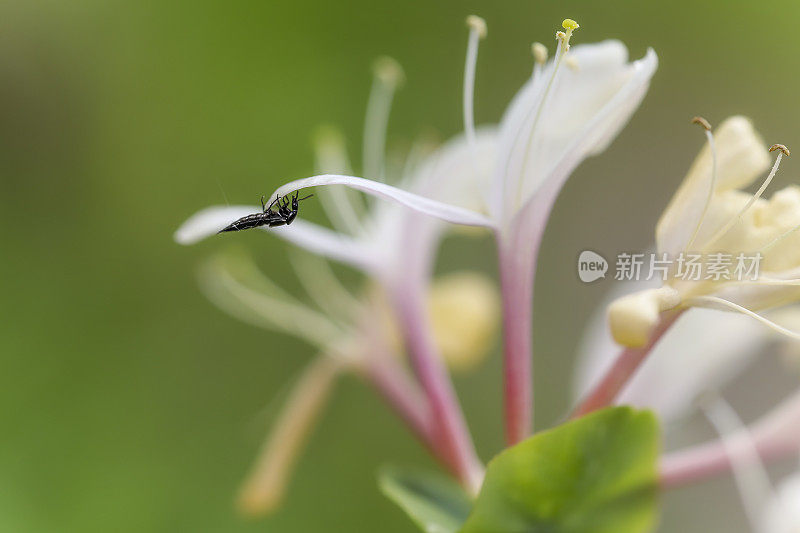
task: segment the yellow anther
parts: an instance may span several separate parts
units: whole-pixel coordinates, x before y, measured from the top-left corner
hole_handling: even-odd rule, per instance
[[[569,43],[571,36],[574,31],[580,27],[578,23],[571,19],[565,19],[562,23],[562,27],[567,31],[565,32],[560,31],[556,32],[556,39],[561,42],[562,46],[562,54],[569,50]]]
[[[573,31],[579,28],[580,27],[578,23],[572,19],[567,18],[563,20],[562,25],[563,28],[568,31]]]
[[[536,63],[542,65],[547,62],[548,56],[548,50],[546,46],[539,42],[534,42],[531,46],[532,53]]]
[[[484,19],[476,15],[471,15],[466,18],[466,23],[469,28],[478,32],[479,37],[482,39],[486,37],[488,32],[487,24]]]
[[[774,144],[769,148],[769,152],[772,152],[776,150],[780,150],[784,155],[789,156],[790,152],[788,148],[784,145],[780,144]]]
[[[377,58],[373,65],[373,71],[375,76],[383,82],[389,85],[397,86],[403,83],[405,78],[404,72],[400,64],[393,58],[386,56]]]
[[[696,116],[692,118],[691,123],[700,125],[702,127],[707,131],[711,131],[711,126],[709,122],[705,119],[702,117]]]

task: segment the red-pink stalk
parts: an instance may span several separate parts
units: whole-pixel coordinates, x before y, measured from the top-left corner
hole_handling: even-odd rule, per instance
[[[420,291],[409,290],[397,295],[398,308],[401,314],[400,321],[412,364],[416,374],[429,402],[433,416],[437,448],[465,487],[470,491],[477,492],[482,481],[484,469],[482,464],[478,458],[462,411],[454,390],[446,368],[437,351],[428,325],[429,321],[424,302],[419,301]]]
[[[500,242],[500,272],[503,308],[504,358],[504,401],[506,442],[511,446],[523,440],[530,435],[533,421],[533,375],[532,352],[532,308],[535,253],[521,255],[518,250],[513,250],[514,244]],[[512,248],[504,250],[504,245]]]
[[[733,462],[745,462],[751,459],[750,446],[754,446],[762,460],[766,462],[776,460],[796,454],[800,448],[800,392],[797,392],[770,413],[747,429],[749,434],[729,437],[730,448],[726,448],[720,439],[667,454],[662,460],[660,484],[665,488],[674,488],[696,482],[731,471]]]
[[[625,386],[664,334],[680,315],[679,310],[662,313],[660,321],[653,331],[646,345],[640,348],[627,348],[622,351],[600,381],[580,403],[571,415],[571,418],[579,417],[599,409],[612,405]]]
[[[426,447],[433,451],[436,447],[435,433],[433,419],[430,408],[418,386],[408,374],[407,370],[400,365],[394,358],[386,357],[375,361],[370,361],[366,370],[366,375],[371,383],[389,405]]]

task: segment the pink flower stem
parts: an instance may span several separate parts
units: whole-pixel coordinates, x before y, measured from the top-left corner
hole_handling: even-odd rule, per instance
[[[520,254],[513,244],[499,240],[500,274],[503,306],[504,360],[504,401],[506,442],[511,446],[530,436],[533,420],[533,376],[532,353],[532,307],[534,276],[534,269],[536,250],[529,254]]]
[[[425,303],[419,299],[423,291],[407,290],[397,292],[395,296],[400,314],[400,321],[412,363],[430,405],[435,425],[437,448],[451,470],[455,472],[464,487],[470,492],[477,493],[483,478],[484,468],[477,456],[465,419],[447,371],[436,349],[430,330]]]
[[[576,418],[613,404],[619,394],[664,334],[680,315],[679,311],[662,313],[660,321],[653,331],[647,344],[640,348],[627,348],[622,351],[611,367],[596,386],[571,414],[571,418]]]
[[[389,405],[419,439],[425,445],[432,451],[436,452],[436,444],[433,420],[430,408],[418,387],[406,370],[394,358],[386,357],[378,361],[370,362],[366,371],[368,379]]]
[[[720,439],[667,454],[662,458],[660,483],[663,488],[672,489],[696,482],[731,471],[734,463],[740,463],[753,460],[749,451],[753,445],[762,461],[772,461],[796,454],[800,448],[800,392],[797,392],[766,416],[747,429],[748,434],[733,435],[727,448]]]

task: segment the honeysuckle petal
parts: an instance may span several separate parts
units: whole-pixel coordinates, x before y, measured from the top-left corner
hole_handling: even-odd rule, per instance
[[[240,218],[261,210],[253,206],[237,205],[235,206],[213,206],[200,210],[185,221],[175,232],[173,237],[176,242],[183,245],[191,245],[217,233],[231,223]]]
[[[483,214],[447,203],[439,201],[379,182],[359,177],[328,174],[299,179],[288,183],[278,188],[275,194],[283,196],[302,189],[313,187],[335,185],[343,185],[363,192],[376,197],[393,201],[424,214],[435,217],[448,222],[470,226],[493,227],[492,221]]]
[[[460,207],[481,213],[488,213],[488,198],[491,185],[490,181],[497,150],[498,132],[496,128],[491,126],[483,126],[476,129],[474,140],[470,141],[465,135],[459,135],[448,141],[423,160],[408,186],[413,192]]]
[[[502,193],[493,206],[495,216],[512,214],[548,182],[564,180],[582,160],[605,149],[637,108],[657,67],[657,55],[650,49],[642,59],[628,64],[627,49],[619,41],[606,41],[598,44],[573,46],[569,54],[577,65],[575,69],[563,66],[549,91],[544,90],[543,81],[551,75],[554,65],[553,59],[539,76],[532,78],[520,91],[507,111],[501,124],[498,161],[494,176],[494,188]],[[548,97],[541,103],[545,91]]]
[[[355,267],[364,271],[371,271],[376,267],[372,251],[363,241],[312,223],[296,218],[291,225],[272,228],[263,225],[262,229],[272,232],[277,236],[310,251]],[[239,218],[260,211],[261,207],[251,206],[213,206],[199,211],[184,222],[174,234],[175,241],[184,245],[190,245],[217,234],[220,230]]]
[[[711,184],[712,174],[712,152],[707,144],[694,161],[686,177],[662,215],[656,227],[656,238],[658,251],[676,255],[685,250],[694,232],[703,213]],[[719,194],[749,185],[769,167],[770,163],[767,146],[746,117],[734,116],[722,122],[715,133],[715,143],[717,155],[717,175],[714,194]],[[695,242],[700,242],[720,226],[711,220],[706,220]]]

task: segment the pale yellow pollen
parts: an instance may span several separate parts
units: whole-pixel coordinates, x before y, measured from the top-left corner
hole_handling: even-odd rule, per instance
[[[384,83],[396,87],[403,83],[405,79],[405,74],[400,64],[394,59],[388,56],[381,56],[373,63],[373,69],[374,75]]]
[[[572,19],[566,18],[568,19],[564,19],[562,23],[562,27],[566,30],[570,31],[574,31],[580,27],[578,23]]]
[[[471,15],[467,17],[466,22],[467,26],[472,30],[477,31],[479,37],[482,39],[486,37],[488,32],[488,28],[486,23],[484,19],[476,15]]]
[[[547,62],[548,56],[548,50],[546,46],[539,42],[534,42],[531,46],[531,50],[536,63],[542,65]]]

